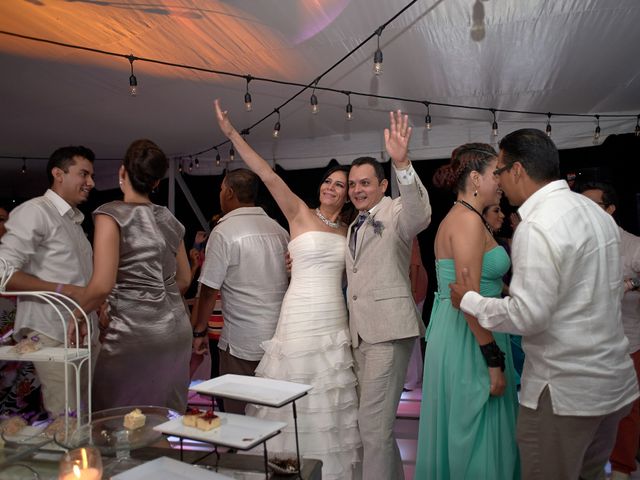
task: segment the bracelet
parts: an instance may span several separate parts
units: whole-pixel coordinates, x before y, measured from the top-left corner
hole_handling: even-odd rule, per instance
[[[503,372],[505,369],[505,355],[498,346],[495,341],[494,341],[485,345],[481,345],[480,348],[482,354],[488,367],[491,368],[500,368]]]
[[[55,292],[57,293],[61,293],[64,287],[65,286],[61,283],[59,283],[56,285]]]
[[[206,329],[198,333],[196,330],[193,330],[193,338],[201,338],[206,336],[208,331],[208,329]]]

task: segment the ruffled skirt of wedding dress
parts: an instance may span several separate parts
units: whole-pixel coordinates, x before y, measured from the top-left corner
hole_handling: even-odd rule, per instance
[[[257,376],[313,385],[308,395],[296,401],[300,450],[303,457],[319,459],[323,462],[322,479],[353,479],[353,468],[359,461],[361,443],[357,422],[358,400],[356,390],[357,381],[352,368],[353,363],[348,332],[346,328],[323,335],[298,338],[288,338],[285,343],[280,340],[277,333],[271,340],[263,343],[265,354],[256,372]],[[277,409],[251,405],[247,406],[247,414],[261,418],[286,422],[287,426],[281,434],[268,441],[269,452],[296,452],[296,445],[292,405]]]

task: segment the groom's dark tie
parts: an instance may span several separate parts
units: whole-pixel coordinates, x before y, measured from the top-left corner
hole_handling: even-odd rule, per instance
[[[350,240],[349,247],[351,252],[351,256],[355,258],[355,253],[357,237],[357,233],[359,229],[362,225],[368,216],[368,212],[364,212],[359,214],[357,221],[352,227]]]

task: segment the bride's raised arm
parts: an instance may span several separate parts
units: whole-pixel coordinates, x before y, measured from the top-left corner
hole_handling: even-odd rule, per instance
[[[215,99],[214,104],[218,124],[222,132],[233,144],[235,150],[242,158],[248,167],[250,169],[259,176],[270,192],[290,224],[292,223],[301,212],[308,210],[308,206],[295,194],[291,190],[281,178],[274,172],[269,164],[259,155],[249,145],[230,122],[227,112],[223,110],[218,99]]]

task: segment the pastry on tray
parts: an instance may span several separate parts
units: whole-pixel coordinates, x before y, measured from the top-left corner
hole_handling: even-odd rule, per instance
[[[63,414],[57,418],[47,426],[43,432],[47,437],[52,438],[56,437],[57,434],[59,439],[59,436],[64,434],[65,430],[65,418]],[[68,420],[69,430],[69,434],[76,430],[77,424],[77,419],[73,417],[69,417]]]
[[[31,337],[27,337],[21,340],[10,350],[19,354],[23,354],[32,353],[41,349],[42,346],[37,335],[32,335]]]
[[[196,428],[200,430],[207,431],[220,427],[221,423],[221,418],[214,413],[212,409],[200,416],[196,417]]]
[[[189,408],[182,418],[182,423],[186,426],[192,427],[196,427],[196,419],[201,416],[205,413],[196,408]]]
[[[0,424],[0,432],[5,436],[12,436],[18,434],[23,428],[27,426],[27,422],[23,418],[19,416],[13,416],[1,421]]]
[[[135,430],[140,428],[145,425],[146,419],[146,415],[142,414],[141,410],[136,408],[129,413],[124,416],[124,427],[130,430]]]

